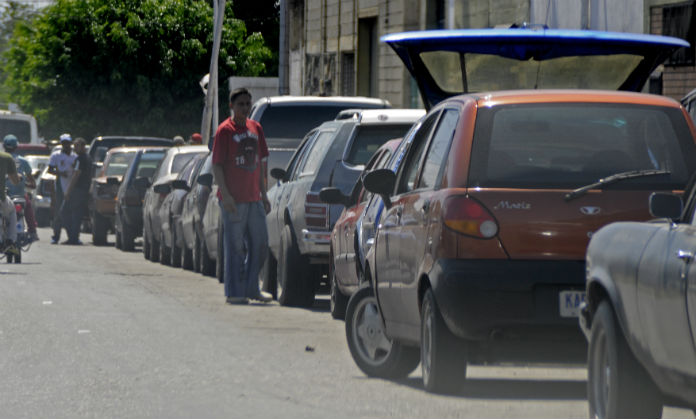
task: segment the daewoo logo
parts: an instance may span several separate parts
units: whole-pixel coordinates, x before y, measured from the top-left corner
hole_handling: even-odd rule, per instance
[[[500,202],[492,208],[495,210],[507,209],[516,210],[531,210],[531,204],[524,201],[520,202],[500,201]]]
[[[595,215],[601,212],[601,210],[599,207],[591,206],[585,206],[580,208],[580,210],[583,214],[588,215]]]

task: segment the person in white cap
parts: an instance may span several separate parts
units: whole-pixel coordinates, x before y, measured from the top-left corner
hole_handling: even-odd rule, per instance
[[[64,194],[67,190],[71,180],[77,156],[72,150],[72,138],[70,134],[66,133],[60,136],[61,151],[50,156],[48,172],[56,176],[55,189],[55,194],[56,200],[53,204],[54,213],[53,222],[53,235],[51,243],[56,244],[59,242],[63,223],[61,215],[63,207]]]

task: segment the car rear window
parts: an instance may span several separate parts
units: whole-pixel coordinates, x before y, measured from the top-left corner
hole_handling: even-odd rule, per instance
[[[135,156],[135,152],[130,152],[128,153],[118,153],[111,156],[110,160],[105,172],[105,176],[120,176],[124,175],[129,165]]]
[[[403,137],[412,124],[390,124],[388,125],[360,125],[355,128],[353,139],[346,160],[347,163],[353,165],[365,165],[378,149],[383,144],[392,139]]]
[[[326,121],[333,120],[340,111],[350,107],[357,107],[348,105],[338,106],[314,105],[296,105],[290,106],[274,105],[268,107],[263,113],[259,122],[262,126],[266,138],[270,140],[277,138],[294,139],[293,143],[285,144],[293,148],[298,146],[302,138],[312,129],[320,125]]]
[[[188,152],[190,153],[180,153],[174,156],[172,163],[171,169],[170,173],[174,174],[178,174],[189,161],[195,157],[198,153],[194,153]]]
[[[473,187],[556,188],[573,188],[594,182],[603,177],[617,173],[636,170],[668,170],[672,175],[643,177],[616,183],[615,188],[642,188],[665,187],[680,188],[685,185],[696,161],[696,149],[685,119],[678,109],[626,104],[566,103],[497,106],[479,109],[477,117],[468,184]]]
[[[165,151],[159,152],[153,152],[143,153],[139,162],[136,175],[136,178],[141,177],[146,177],[151,179],[155,173],[156,169],[165,155]]]

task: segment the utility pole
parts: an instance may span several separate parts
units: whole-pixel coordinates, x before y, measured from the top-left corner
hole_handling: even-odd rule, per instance
[[[208,144],[211,138],[212,127],[211,126],[211,121],[216,130],[218,123],[218,60],[226,0],[213,0],[214,10],[214,28],[213,47],[211,57],[209,73],[209,80],[206,92],[205,104],[201,127],[201,133],[204,144]]]

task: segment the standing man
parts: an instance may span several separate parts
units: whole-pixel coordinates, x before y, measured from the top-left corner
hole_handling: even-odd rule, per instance
[[[53,154],[50,156],[48,172],[56,176],[56,180],[54,185],[55,191],[55,201],[53,204],[54,211],[53,224],[53,229],[54,233],[50,244],[56,244],[59,242],[62,228],[66,221],[62,219],[64,192],[68,189],[74,168],[74,166],[77,156],[72,151],[72,138],[70,134],[65,133],[60,136],[61,151]]]
[[[64,210],[61,216],[64,221],[68,236],[66,244],[81,245],[82,243],[79,239],[80,228],[83,218],[87,211],[88,200],[90,184],[91,184],[92,162],[89,156],[86,152],[86,141],[82,138],[77,138],[74,143],[75,152],[77,156],[74,168],[70,182],[64,196]]]
[[[268,245],[268,238],[265,218],[271,207],[266,194],[266,169],[268,150],[262,128],[258,122],[247,119],[251,106],[251,95],[246,88],[232,90],[229,97],[232,116],[221,123],[216,133],[212,153],[213,172],[218,188],[218,194],[223,222],[224,284],[226,302],[230,304],[247,304],[250,299],[265,302],[272,301],[271,295],[259,290],[258,276],[265,250]],[[245,269],[244,237],[248,239],[247,248],[248,256]]]
[[[26,192],[25,187],[35,188],[36,184],[32,174],[31,167],[26,159],[17,153],[18,139],[14,134],[9,134],[4,137],[3,142],[4,150],[12,156],[15,162],[18,174],[21,176],[20,181],[17,185],[9,185],[7,189],[7,194],[11,197],[20,196],[25,198],[24,215],[28,233],[31,241],[38,241],[37,229],[37,225],[29,196]]]
[[[17,185],[20,181],[14,160],[10,154],[5,152],[0,152],[0,212],[4,226],[0,226],[0,232],[2,232],[2,246],[0,246],[0,252],[6,252],[16,250],[15,245],[17,234],[16,223],[17,225],[16,210],[9,197],[6,193],[5,177],[9,178],[13,185]]]

